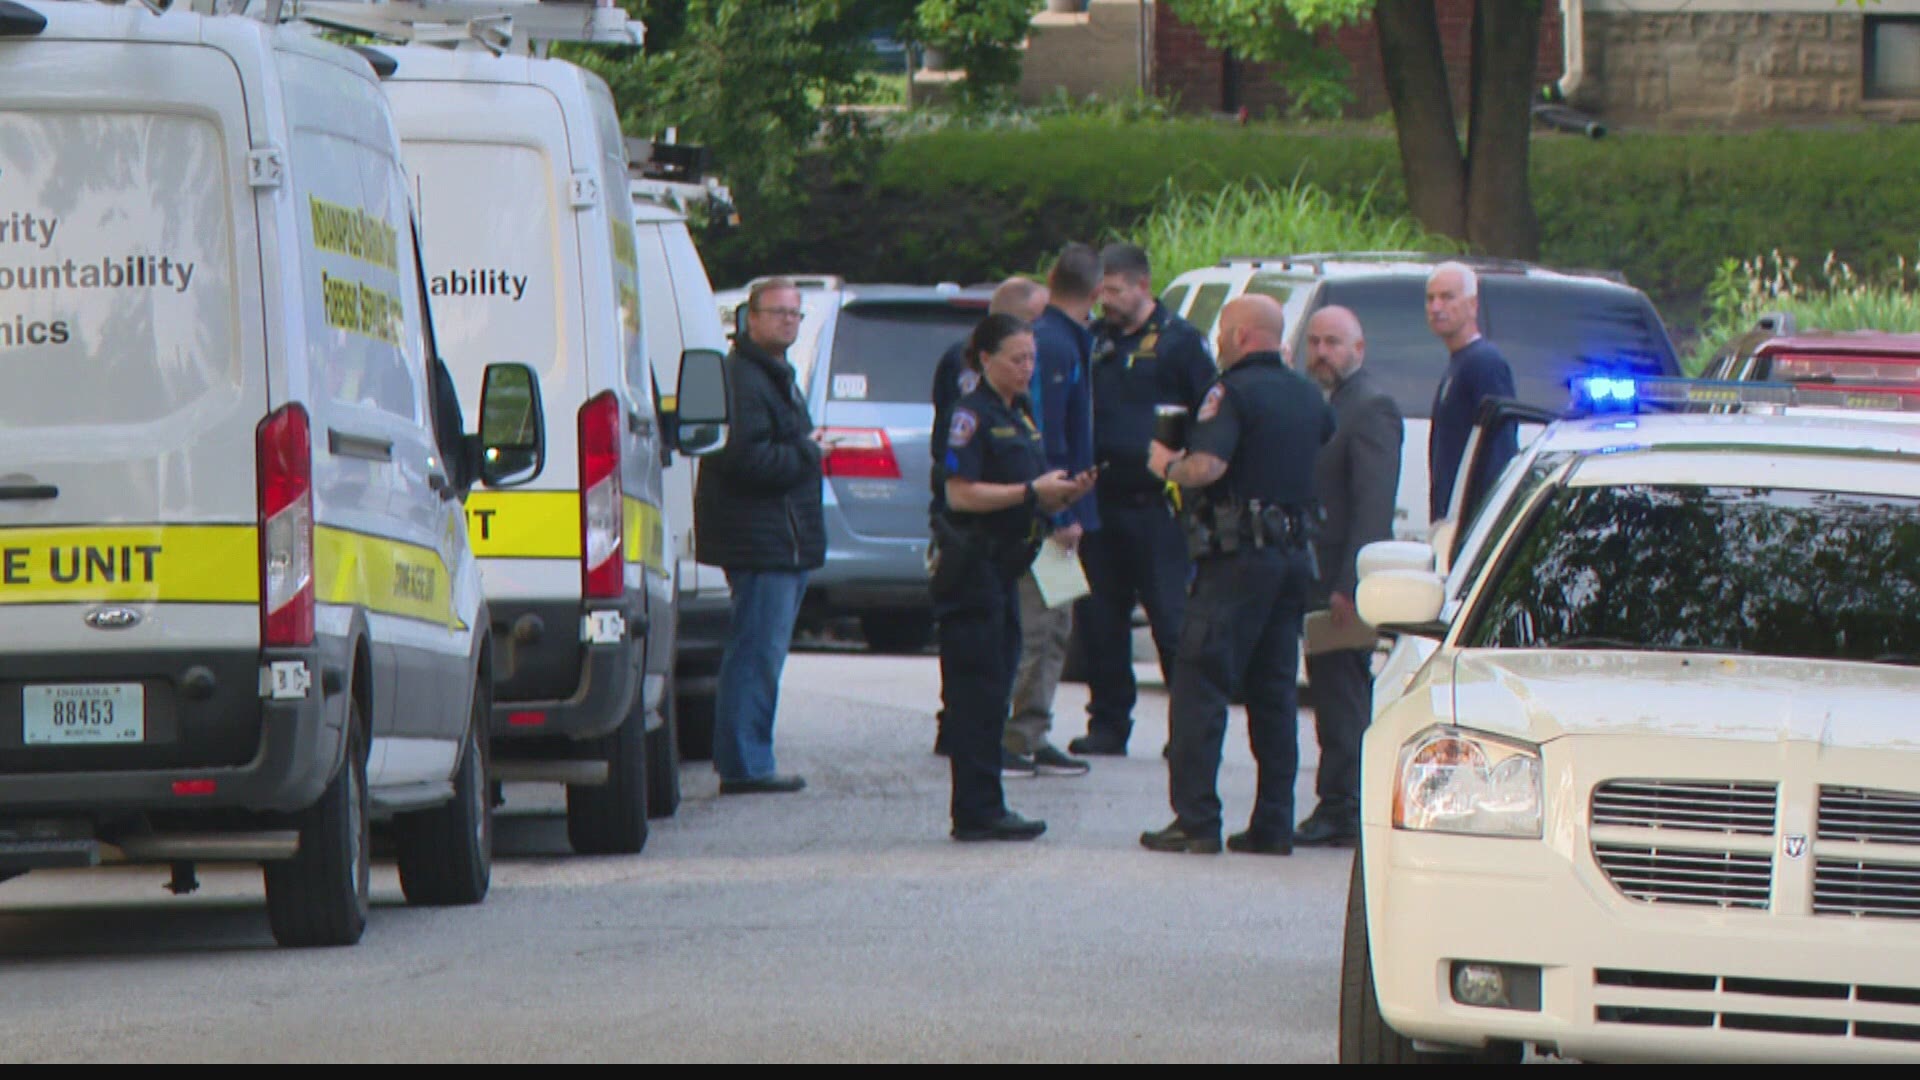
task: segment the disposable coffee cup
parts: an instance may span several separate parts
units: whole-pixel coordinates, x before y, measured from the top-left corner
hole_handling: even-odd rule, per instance
[[[1186,450],[1190,426],[1190,413],[1187,407],[1174,404],[1162,404],[1155,407],[1155,440],[1175,450]]]

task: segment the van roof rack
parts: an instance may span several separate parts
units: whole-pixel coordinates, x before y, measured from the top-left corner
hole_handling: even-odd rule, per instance
[[[546,43],[558,41],[639,46],[644,42],[644,25],[610,0],[378,0],[284,0],[289,16],[326,29],[365,35],[396,43],[484,49],[497,55],[541,55]]]

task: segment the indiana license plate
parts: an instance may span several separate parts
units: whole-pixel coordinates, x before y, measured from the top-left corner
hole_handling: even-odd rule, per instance
[[[144,688],[140,683],[128,684],[55,684],[26,686],[23,691],[23,742],[28,745],[92,745],[141,743],[144,739]]]

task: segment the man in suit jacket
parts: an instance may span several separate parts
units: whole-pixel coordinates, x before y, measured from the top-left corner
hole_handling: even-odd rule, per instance
[[[1359,319],[1347,308],[1331,306],[1318,311],[1308,323],[1306,371],[1328,393],[1337,421],[1336,433],[1318,455],[1315,492],[1327,516],[1316,544],[1320,573],[1314,607],[1326,610],[1338,629],[1358,623],[1354,602],[1357,552],[1366,544],[1391,538],[1402,453],[1403,421],[1394,399],[1363,369],[1365,344]],[[1307,657],[1321,756],[1316,783],[1318,806],[1296,829],[1295,844],[1349,846],[1357,839],[1359,822],[1359,755],[1362,735],[1370,719],[1372,702],[1371,647],[1329,651]]]

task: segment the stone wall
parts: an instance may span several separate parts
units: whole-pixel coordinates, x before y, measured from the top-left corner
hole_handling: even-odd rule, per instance
[[[1860,115],[1862,103],[1865,15],[1844,13],[1645,13],[1589,11],[1585,20],[1585,76],[1575,103],[1598,111],[1609,123],[1754,125]]]
[[[1022,62],[1022,76],[1016,92],[1021,102],[1040,102],[1063,90],[1077,100],[1096,95],[1110,100],[1128,97],[1142,90],[1142,48],[1148,28],[1142,25],[1142,6],[1139,0],[1092,0],[1085,12],[1069,14],[1043,11],[1035,15]]]

